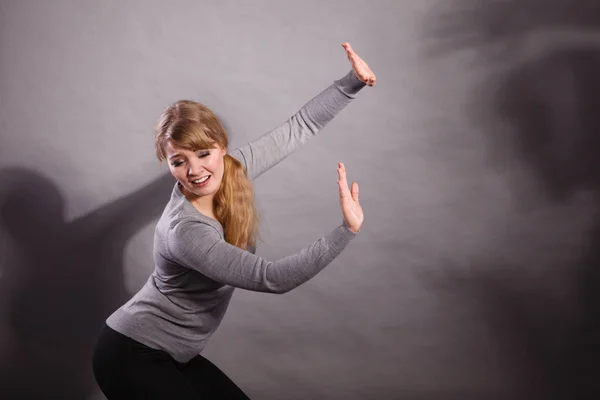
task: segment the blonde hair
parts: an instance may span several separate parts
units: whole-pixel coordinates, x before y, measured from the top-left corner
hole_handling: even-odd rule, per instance
[[[258,217],[255,205],[253,187],[242,164],[228,154],[224,155],[224,172],[221,184],[213,199],[213,211],[217,219],[223,227],[226,241],[235,246],[245,249],[256,245],[258,234]],[[218,118],[212,111],[202,104],[188,100],[180,100],[168,107],[163,113],[156,127],[155,136],[156,155],[161,162],[166,159],[166,145],[170,141],[180,147],[194,151],[211,148],[217,143],[223,150],[228,148],[228,139],[226,131]]]

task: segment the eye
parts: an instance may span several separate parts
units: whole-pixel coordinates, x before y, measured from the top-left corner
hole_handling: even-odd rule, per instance
[[[199,158],[203,158],[209,155],[210,155],[210,151],[201,151],[197,153],[197,155]]]
[[[171,165],[175,167],[177,167],[183,164],[183,162],[179,160],[172,162],[172,164]]]

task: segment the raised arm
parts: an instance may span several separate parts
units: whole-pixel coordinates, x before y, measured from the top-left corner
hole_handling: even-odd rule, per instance
[[[212,226],[198,221],[184,221],[174,227],[169,236],[169,252],[173,261],[198,271],[207,277],[218,282],[236,287],[258,292],[285,293],[297,287],[310,279],[335,259],[356,234],[343,224],[331,232],[300,251],[276,261],[270,261],[225,242]]]
[[[373,86],[375,82],[375,76],[368,66],[352,49],[348,43],[344,43],[347,55],[353,67],[351,71],[328,87],[318,95],[312,99],[286,121],[257,139],[246,145],[230,152],[231,156],[239,160],[245,167],[249,178],[254,179],[281,161],[289,155],[298,147],[325,127],[343,108],[347,106],[360,90],[366,85]]]

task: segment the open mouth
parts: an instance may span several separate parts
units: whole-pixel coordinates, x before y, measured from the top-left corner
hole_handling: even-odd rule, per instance
[[[211,177],[211,175],[207,175],[207,176],[200,178],[196,180],[191,181],[194,186],[199,187],[205,186],[209,181]]]

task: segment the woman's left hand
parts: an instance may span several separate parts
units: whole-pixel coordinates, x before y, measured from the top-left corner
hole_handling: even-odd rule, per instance
[[[361,81],[369,86],[374,86],[376,82],[376,77],[366,62],[361,58],[357,54],[352,48],[348,42],[342,43],[342,46],[346,51],[347,56],[351,63],[355,76]]]

